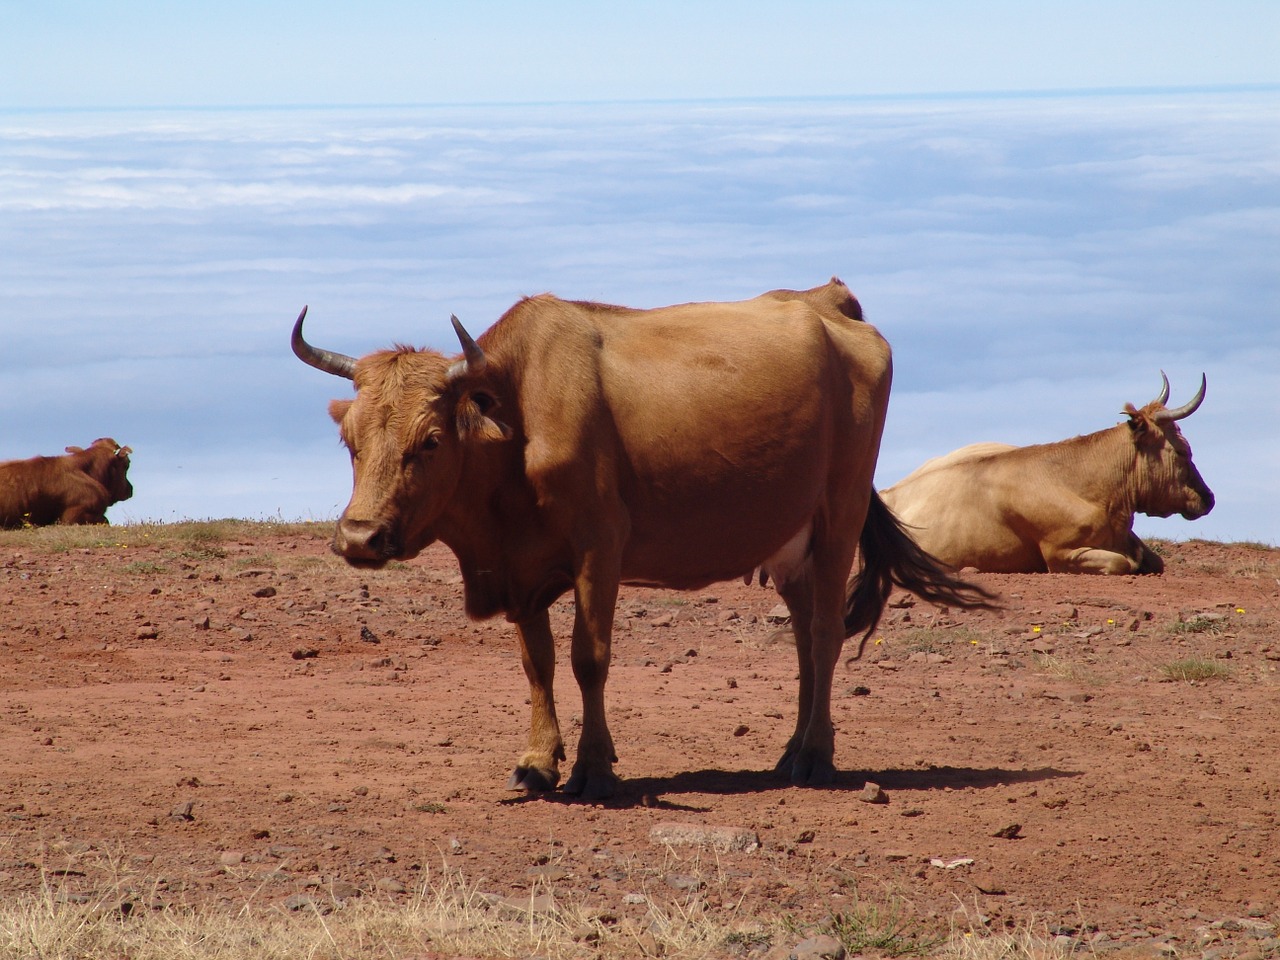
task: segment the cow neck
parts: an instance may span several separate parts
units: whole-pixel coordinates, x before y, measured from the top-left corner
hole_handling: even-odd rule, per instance
[[[572,564],[562,544],[545,529],[532,490],[520,468],[522,444],[517,440],[491,445],[486,451],[473,451],[464,470],[465,495],[439,518],[434,533],[456,556],[463,579],[467,614],[481,620],[501,614],[515,623],[542,611],[572,586]]]
[[[1047,445],[1040,448],[1048,453],[1048,460],[1064,467],[1055,477],[1055,481],[1072,487],[1085,501],[1103,506],[1110,517],[1122,516],[1131,525],[1134,513],[1139,509],[1142,492],[1136,483],[1138,453],[1125,423],[1096,432]]]

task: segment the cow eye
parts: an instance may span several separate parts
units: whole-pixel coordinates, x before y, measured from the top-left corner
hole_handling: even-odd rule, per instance
[[[473,401],[481,414],[486,414],[494,407],[496,402],[492,396],[483,392],[477,392],[472,395]]]
[[[437,435],[431,434],[422,442],[422,450],[426,452],[434,451],[439,445],[439,439]]]

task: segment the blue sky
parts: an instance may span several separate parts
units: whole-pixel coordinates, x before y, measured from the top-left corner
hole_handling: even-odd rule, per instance
[[[356,17],[331,4],[222,4],[214,15],[184,4],[0,3],[0,424],[0,459],[52,452],[108,434],[134,447],[135,499],[110,511],[114,520],[233,516],[329,519],[344,505],[351,480],[324,403],[347,386],[300,365],[287,350],[288,327],[305,302],[314,339],[354,355],[398,340],[454,350],[446,319],[455,312],[478,334],[520,295],[543,291],[637,305],[738,297],[843,276],[895,348],[895,389],[877,480],[887,486],[927,458],[973,441],[1044,442],[1111,426],[1124,403],[1149,400],[1167,370],[1177,403],[1208,373],[1209,398],[1184,429],[1220,506],[1200,522],[1140,520],[1140,533],[1280,541],[1274,502],[1280,455],[1274,371],[1280,366],[1280,4],[967,4],[795,4],[782,15],[754,4],[650,5],[640,18],[627,6],[471,4],[440,13],[375,1]]]
[[[339,3],[323,0],[228,0],[215,4],[154,0],[0,0],[0,107],[162,106],[441,103],[834,96],[1275,83],[1280,55],[1280,7],[1271,0],[972,0],[795,0],[786,4],[753,0],[650,0],[644,3],[592,0],[421,2],[386,0]]]

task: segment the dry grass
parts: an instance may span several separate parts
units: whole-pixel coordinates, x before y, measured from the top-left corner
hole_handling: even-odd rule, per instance
[[[1232,674],[1231,669],[1226,665],[1217,661],[1199,657],[1192,657],[1160,666],[1162,674],[1171,681],[1182,682],[1229,678]]]
[[[1099,685],[1104,682],[1102,678],[1083,664],[1070,661],[1054,655],[1046,654],[1034,654],[1034,661],[1038,669],[1059,679],[1087,685]]]
[[[305,536],[327,540],[333,525],[327,522],[287,522],[223,519],[172,523],[142,523],[119,525],[54,526],[0,531],[0,546],[15,549],[26,549],[41,553],[59,553],[80,549],[123,548],[157,546],[180,553],[187,551],[207,555],[222,555],[222,545],[229,542],[254,540],[267,536]]]
[[[539,957],[548,960],[606,960],[652,956],[671,958],[746,957],[823,931],[839,939],[852,954],[934,957],[954,960],[1056,960],[1070,952],[1054,940],[1031,930],[990,934],[980,928],[944,938],[930,933],[899,903],[876,904],[858,899],[814,928],[802,927],[785,916],[747,916],[726,900],[713,867],[707,873],[705,890],[663,900],[653,895],[637,914],[625,916],[588,905],[577,892],[538,887],[518,898],[487,895],[452,871],[426,878],[407,903],[368,895],[338,903],[317,888],[297,911],[262,905],[145,908],[146,897],[121,884],[87,903],[71,903],[54,884],[38,894],[11,897],[0,904],[0,957],[4,960],[286,960],[424,960],[428,957]]]

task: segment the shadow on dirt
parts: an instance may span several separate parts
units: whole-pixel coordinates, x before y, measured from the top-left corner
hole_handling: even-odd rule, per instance
[[[674,802],[672,796],[700,794],[717,795],[735,795],[797,789],[784,777],[771,770],[751,771],[704,770],[681,773],[669,778],[643,777],[622,780],[618,794],[603,804],[611,808],[630,808],[641,806],[694,811],[707,809]],[[861,792],[867,782],[876,783],[892,797],[894,791],[923,791],[970,788],[983,789],[1020,784],[1029,784],[1081,776],[1082,772],[1048,767],[1026,770],[940,766],[924,769],[838,772],[836,784],[823,789],[834,792]],[[579,803],[576,797],[558,792],[511,798],[503,803],[518,803],[536,800],[564,803]]]

